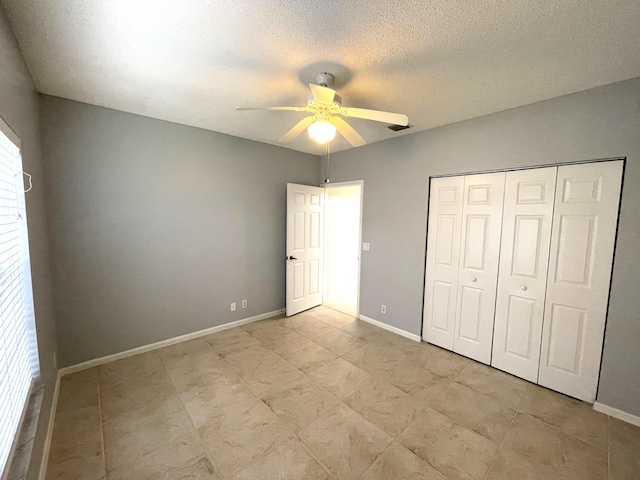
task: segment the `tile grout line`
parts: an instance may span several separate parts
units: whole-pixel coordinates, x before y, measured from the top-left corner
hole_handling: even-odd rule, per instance
[[[495,463],[497,459],[509,432],[512,428],[516,418],[519,413],[517,409],[510,423],[509,427],[505,433],[498,447],[490,465],[484,477],[484,480],[487,480]]]
[[[102,411],[101,388],[99,376],[99,372],[96,372],[98,376],[98,382],[96,386],[97,388],[98,399],[99,417],[100,425],[101,445],[102,457],[104,470],[105,474],[105,479],[107,474],[106,463],[106,453],[104,436],[103,419]]]
[[[166,373],[173,387],[176,391],[176,394],[180,403],[181,404],[188,419],[194,429],[195,433],[206,456],[214,470],[220,477],[221,475],[217,471],[214,463],[210,455],[208,450],[205,446],[201,435],[199,431],[195,426],[193,420],[190,415],[174,381],[168,370],[167,366],[164,359],[160,357],[161,362]],[[213,353],[217,354],[208,342],[205,341]]]
[[[610,434],[610,419],[611,417],[607,415],[607,476],[609,480],[612,480],[611,463],[611,455]]]
[[[344,400],[338,397],[334,394],[308,376],[308,373],[312,372],[321,368],[334,361],[339,358],[347,362],[355,368],[357,368],[365,373],[369,376],[373,377],[371,374],[363,369],[343,358],[342,357],[350,352],[359,348],[363,347],[372,342],[367,342],[363,345],[341,355],[335,353],[318,344],[311,339],[305,336],[309,340],[313,343],[319,346],[332,353],[337,355],[337,357],[326,363],[318,367],[308,371],[304,371],[298,368],[291,364],[287,359],[283,357],[271,348],[266,345],[256,338],[257,341],[261,343],[263,347],[271,351],[277,355],[298,370],[307,378],[313,383],[329,393],[340,400],[340,403],[344,403]],[[365,384],[346,398],[350,397],[366,386]],[[287,328],[292,331],[304,337],[304,335],[288,327],[284,326],[283,328]],[[252,337],[251,332],[248,332]]]
[[[286,429],[292,434],[293,438],[321,467],[324,470],[328,473],[331,478],[335,478],[332,473],[315,455],[299,437],[298,434],[285,424],[279,416],[266,404],[262,398],[257,397],[260,402],[273,414],[284,427]],[[261,457],[251,464],[246,466],[245,469],[256,463],[270,453],[272,451],[268,451]]]
[[[279,416],[266,404],[262,398],[256,395],[252,390],[253,395],[257,397],[259,401],[263,403],[267,409],[275,415],[283,426],[292,434],[294,438],[311,457],[329,474],[330,478],[335,478],[335,477],[329,468],[321,461],[316,456],[308,447],[299,437],[298,434],[285,424]],[[364,419],[367,423],[369,421],[365,419],[347,405],[345,404],[344,400],[338,397],[316,382],[306,374],[309,373],[298,369],[302,374],[306,378],[313,384],[317,386],[331,395],[337,398],[339,401],[334,408],[336,408],[340,405],[343,405],[353,411],[357,415]],[[311,339],[307,337],[293,329],[285,326],[282,328],[286,328],[306,338],[320,347],[326,348],[318,344]],[[247,468],[252,465],[253,465],[269,453],[269,451],[262,456],[250,465],[248,465],[244,468]],[[286,361],[287,360],[282,357],[276,352],[266,345],[263,344],[263,346],[282,358]],[[379,457],[378,455],[373,461],[362,473],[364,473]],[[387,448],[392,445],[395,439],[389,435],[392,439],[392,441]],[[358,391],[365,387],[363,386],[351,395],[354,395]],[[314,422],[311,422],[303,427],[304,428]],[[335,358],[343,358],[339,354],[339,356]],[[251,391],[251,390],[247,384],[247,388]],[[315,369],[322,368],[324,365]],[[244,381],[240,376],[239,378],[244,382]],[[354,367],[359,368],[355,364]],[[339,328],[337,331],[341,331]],[[259,339],[256,339],[261,343]],[[380,428],[377,425],[376,428]],[[330,361],[326,363],[331,363]],[[317,319],[315,320],[322,321]],[[382,431],[385,433],[387,432]],[[252,332],[247,332],[250,333]],[[331,333],[333,332],[328,332]],[[359,348],[361,347],[356,347]],[[333,361],[336,359],[332,360]],[[367,373],[369,372],[364,372]]]
[[[568,433],[564,431],[558,427],[551,424],[529,413],[518,410],[518,413],[540,422],[549,427],[561,433],[562,434],[567,436],[574,440],[576,440],[600,452],[607,454],[609,448],[604,449],[597,447],[582,439],[572,434]]]
[[[284,328],[303,337],[318,346],[328,351],[333,354],[338,356],[335,358],[340,358],[347,353],[340,355],[315,341],[315,339],[308,336],[303,333],[301,333],[294,329],[285,325],[282,325],[282,328]],[[344,332],[343,329],[354,323],[352,322],[348,325],[339,328],[320,319],[310,315],[313,319],[325,324],[335,329],[335,332],[329,332],[319,337],[323,337],[336,332],[342,332],[349,335],[355,339],[359,338],[347,332]],[[265,348],[269,348],[271,350],[275,353],[279,355],[279,354],[266,345],[264,343]],[[259,339],[255,339],[261,343],[262,343]],[[248,332],[250,335],[254,332]],[[354,350],[361,347],[357,347],[352,350]],[[351,317],[356,321],[355,317]],[[369,343],[367,340],[365,344]],[[263,328],[269,328],[268,327]]]
[[[405,448],[413,454],[415,455],[428,465],[435,471],[444,478],[447,479],[449,478],[442,472],[429,462],[425,459],[420,456],[415,452],[398,440],[418,419],[418,417],[410,422],[398,435],[394,441],[398,441],[399,444],[404,448]]]
[[[293,439],[299,443],[321,467],[324,470],[333,478],[333,476],[326,466],[313,454],[299,438],[297,434],[283,422],[281,418],[267,405],[260,396],[255,393],[240,375],[237,372],[236,375],[240,381],[256,399],[258,403],[262,403],[277,419],[280,423],[293,437]],[[247,332],[249,335],[260,343],[262,347],[270,351],[288,363],[305,377],[312,381],[306,374],[306,373],[294,366],[271,348],[252,335],[252,332]],[[268,455],[274,448],[267,450],[254,461],[244,467],[233,475],[235,476],[251,466],[254,465]],[[287,327],[283,327],[295,332],[294,330]],[[208,450],[204,448],[208,455],[209,455]],[[223,362],[225,361],[223,356],[221,356]],[[294,381],[286,383],[285,386]]]
[[[335,478],[330,471],[307,447],[298,436],[296,432],[286,425],[278,415],[266,404],[262,398],[254,393],[249,386],[239,374],[237,375],[243,385],[255,396],[259,403],[262,403],[277,419],[284,428],[292,435],[294,440],[300,444],[303,448],[321,467],[324,470],[329,474],[331,478]],[[237,475],[247,468],[255,464],[268,455],[274,449],[269,449],[253,462],[245,466],[234,475]],[[312,383],[316,384],[305,373],[299,369],[298,369],[304,377],[309,379]],[[262,345],[266,348],[286,361],[286,360],[270,348],[263,344]],[[293,381],[284,384],[283,387],[293,382]],[[256,339],[261,343],[260,340]]]
[[[517,412],[528,417],[541,422],[545,425],[548,426],[557,431],[589,446],[597,450],[602,452],[607,453],[607,460],[609,460],[609,438],[608,434],[609,426],[609,417],[607,414],[607,449],[605,450],[599,448],[580,438],[573,434],[564,431],[558,427],[543,420],[527,412],[521,410],[522,403],[527,394],[526,390],[520,401],[517,410]],[[527,386],[527,390],[531,386],[538,384],[529,383]],[[609,462],[607,461],[607,465]]]
[[[314,339],[307,336],[288,326],[284,325],[282,327],[287,329],[302,336],[313,343],[327,350],[332,353],[337,355],[337,358],[341,358],[345,355],[351,352],[368,344],[372,343],[370,340],[359,337],[348,332],[344,331],[344,329],[352,325],[358,321],[358,319],[349,315],[345,314],[343,315],[349,316],[355,320],[348,324],[341,327],[337,327],[330,323],[326,322],[321,319],[309,314],[310,317],[327,325],[333,327],[337,331],[344,333],[350,336],[354,339],[359,340],[364,342],[364,345],[359,346],[345,353],[340,355],[332,351],[320,344],[315,341]],[[336,332],[330,332],[326,334],[320,336],[325,336]]]

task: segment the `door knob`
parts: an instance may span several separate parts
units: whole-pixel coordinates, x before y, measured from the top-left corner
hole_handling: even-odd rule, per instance
[[[472,277],[471,280],[472,282],[476,282],[477,280],[477,278],[476,277]]]
[[[297,260],[297,258],[292,256],[287,257],[288,260]]]
[[[527,287],[524,285],[522,285],[521,288],[522,291],[527,291]]]

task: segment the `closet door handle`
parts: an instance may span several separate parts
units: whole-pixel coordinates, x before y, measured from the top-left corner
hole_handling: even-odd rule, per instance
[[[477,280],[477,278],[476,277],[472,277],[471,280],[472,282],[476,282]]]
[[[522,285],[521,288],[522,291],[527,291],[527,287],[524,285]]]

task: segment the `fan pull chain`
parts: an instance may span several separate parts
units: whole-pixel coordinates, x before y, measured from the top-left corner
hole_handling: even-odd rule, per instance
[[[324,182],[328,184],[329,182],[330,184],[329,176],[330,156],[330,146],[331,142],[330,141],[326,143],[327,149],[327,164],[325,174],[325,178]]]

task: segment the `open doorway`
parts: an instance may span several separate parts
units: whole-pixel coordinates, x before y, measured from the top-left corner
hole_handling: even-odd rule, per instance
[[[330,184],[325,186],[325,265],[323,305],[355,317],[358,315],[360,262],[361,216],[363,181]]]

